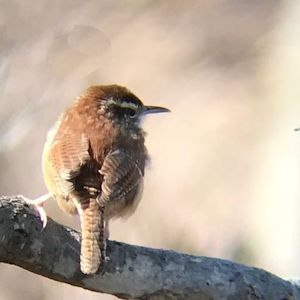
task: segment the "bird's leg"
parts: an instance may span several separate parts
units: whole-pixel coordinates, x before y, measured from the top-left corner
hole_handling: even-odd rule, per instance
[[[104,236],[107,241],[109,238],[110,233],[109,228],[109,222],[106,218],[104,224]]]
[[[105,219],[105,215],[104,210],[105,212],[105,207],[101,205],[100,204],[100,209],[99,209],[101,217],[100,218],[101,222],[100,227],[100,238],[99,242],[101,254],[102,261],[104,262],[107,260],[106,253],[106,236],[105,223],[106,223]]]
[[[103,239],[102,244],[103,245],[102,256],[104,259],[104,261],[108,261],[111,259],[106,255],[107,243],[109,236],[109,222],[106,218],[104,221],[103,235]]]
[[[22,195],[18,195],[17,197],[23,200],[28,204],[35,206],[43,225],[43,229],[46,227],[47,223],[47,214],[43,206],[46,201],[51,197],[50,193],[46,194],[45,194],[35,199],[31,199],[27,198]]]
[[[100,195],[99,194],[96,200],[97,200],[99,207],[100,218],[101,222],[100,227],[100,238],[99,242],[101,254],[102,261],[104,262],[109,260],[109,258],[107,255],[106,257],[107,240],[109,236],[109,232],[108,219],[106,218],[105,211],[105,200],[104,202]]]

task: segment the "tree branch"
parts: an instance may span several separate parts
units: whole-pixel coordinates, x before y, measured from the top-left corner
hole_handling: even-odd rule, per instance
[[[80,234],[72,229],[63,226],[50,219],[45,230],[41,230],[41,223],[32,208],[16,197],[0,197],[0,261],[5,263],[14,264],[34,273],[59,281],[98,292],[111,294],[124,299],[183,299],[187,300],[216,299],[280,299],[284,300],[300,299],[300,288],[263,270],[245,266],[228,261],[214,258],[192,256],[171,251],[140,247],[112,241],[108,242],[107,253],[110,259],[100,269],[97,274],[90,276],[82,274],[79,268]]]

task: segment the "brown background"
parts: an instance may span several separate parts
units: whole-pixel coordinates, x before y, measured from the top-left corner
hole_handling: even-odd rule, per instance
[[[147,144],[152,160],[146,174],[144,197],[135,215],[126,222],[116,221],[111,225],[111,238],[135,244],[172,249],[200,255],[221,257],[265,268],[282,277],[298,276],[300,267],[298,251],[300,242],[299,209],[300,134],[293,131],[300,123],[300,36],[299,32],[300,8],[298,1],[261,0],[117,1],[42,0],[36,1],[7,0],[0,3],[0,194],[22,194],[34,198],[46,192],[41,173],[41,154],[47,131],[61,113],[85,87],[98,83],[119,83],[128,87],[148,104],[164,105],[172,109],[172,114],[149,116],[143,124],[148,133]],[[0,299],[10,300],[21,299],[116,299],[45,279],[15,267],[0,264]],[[49,215],[61,223],[78,228],[78,219],[67,216],[59,210],[54,200],[45,205]]]

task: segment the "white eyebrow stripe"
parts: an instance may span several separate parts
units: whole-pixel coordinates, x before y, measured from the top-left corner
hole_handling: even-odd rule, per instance
[[[117,101],[112,98],[111,98],[107,100],[107,105],[114,105],[118,106],[122,108],[127,108],[135,110],[135,111],[138,110],[139,106],[138,104],[131,102],[121,102],[121,103]]]
[[[138,108],[138,105],[134,103],[130,102],[124,102],[119,105],[123,108],[129,108],[135,110],[139,109]]]

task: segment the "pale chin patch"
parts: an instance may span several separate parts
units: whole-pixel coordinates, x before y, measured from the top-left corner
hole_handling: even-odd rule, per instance
[[[135,123],[140,127],[144,124],[145,116],[141,115],[136,119]]]

